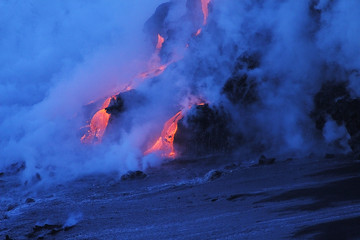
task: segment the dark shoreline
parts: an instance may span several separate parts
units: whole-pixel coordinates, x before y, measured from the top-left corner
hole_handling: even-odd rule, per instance
[[[297,159],[285,161],[277,161],[271,165],[243,164],[238,161],[232,161],[227,157],[217,157],[190,160],[182,159],[172,162],[165,163],[162,167],[150,169],[146,172],[147,176],[140,179],[123,181],[113,176],[100,175],[84,177],[46,190],[29,191],[25,194],[16,190],[14,176],[4,175],[0,177],[2,197],[0,237],[5,240],[6,235],[13,239],[92,239],[187,239],[302,239],[306,238],[325,239],[352,239],[360,237],[357,227],[360,221],[360,194],[358,190],[360,185],[359,162],[340,157],[329,159]],[[80,213],[81,217],[69,228],[65,229],[65,224],[74,213]]]

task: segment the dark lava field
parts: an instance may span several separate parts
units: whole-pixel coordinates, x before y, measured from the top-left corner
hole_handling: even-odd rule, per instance
[[[58,185],[46,186],[39,184],[25,186],[18,177],[21,166],[13,166],[12,171],[2,173],[0,178],[1,220],[0,231],[1,239],[360,239],[358,227],[360,222],[360,194],[358,190],[360,185],[360,162],[352,160],[351,157],[329,155],[321,159],[313,157],[301,159],[277,159],[271,164],[260,164],[256,161],[244,163],[225,156],[215,156],[198,159],[180,159],[166,163],[160,168],[149,169],[146,173],[131,173],[121,178],[117,175],[97,175],[84,177]]]

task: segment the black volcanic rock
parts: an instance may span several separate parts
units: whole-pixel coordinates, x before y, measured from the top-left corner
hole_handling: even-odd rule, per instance
[[[235,66],[234,71],[243,70],[243,69],[252,70],[259,67],[260,65],[260,54],[258,53],[251,53],[245,52],[245,53],[238,57],[236,61],[236,65]]]
[[[315,95],[314,99],[315,107],[310,116],[314,119],[317,129],[321,130],[323,129],[327,119],[327,117],[331,117],[339,125],[344,125],[351,138],[349,141],[349,145],[355,154],[359,154],[360,152],[360,98],[351,98],[350,94],[347,89],[347,82],[325,82],[319,92]]]
[[[172,2],[167,2],[158,6],[153,15],[145,22],[143,30],[146,33],[150,36],[153,44],[155,46],[157,42],[157,34],[165,35],[164,34],[167,28],[166,25],[165,21],[168,15],[171,5],[172,7]]]
[[[106,110],[106,112],[113,115],[117,115],[133,107],[136,107],[136,105],[140,105],[144,102],[144,97],[135,90],[133,89],[128,91],[122,92],[117,95],[113,98],[111,100],[108,107],[104,109]]]
[[[121,176],[121,180],[123,181],[130,180],[143,179],[147,176],[144,172],[140,171],[130,171],[125,174]]]
[[[261,165],[267,165],[275,163],[275,160],[277,159],[273,158],[267,158],[266,156],[262,155],[261,155],[258,161],[258,164]]]
[[[1,176],[6,175],[4,174],[9,175],[15,175],[22,171],[26,168],[26,166],[25,162],[17,162],[10,165],[11,166],[6,167],[5,172],[2,172],[0,175]]]
[[[47,236],[56,234],[63,230],[64,230],[61,224],[48,224],[40,225],[36,224],[33,228],[33,231],[25,236],[29,237],[27,238],[32,238],[43,239]]]
[[[14,240],[8,236],[10,235],[6,235],[5,240]]]
[[[260,59],[259,54],[254,53],[254,54],[245,53],[237,58],[234,68],[233,72],[230,78],[227,80],[222,89],[222,93],[225,94],[228,99],[234,104],[240,103],[246,105],[253,103],[258,99],[255,79],[251,78],[247,73],[247,71],[252,70],[260,66]]]
[[[350,95],[346,89],[347,85],[345,82],[325,82],[322,86],[319,92],[315,95],[314,99],[315,107],[311,115],[314,120],[316,124],[316,128],[322,130],[326,122],[327,115],[330,115],[340,125],[342,121],[339,107],[342,105],[341,100],[350,101]]]
[[[17,203],[12,203],[14,204],[9,204],[6,210],[6,211],[10,211],[14,209],[19,206]]]
[[[118,114],[124,111],[125,109],[124,105],[124,101],[120,94],[115,97],[116,98],[111,99],[109,106],[106,108],[105,109],[107,113],[112,114]]]
[[[178,129],[174,137],[174,145],[177,150],[186,155],[189,154],[202,155],[210,153],[223,152],[228,152],[233,148],[231,129],[231,118],[225,111],[223,108],[211,107],[207,104],[202,105],[198,105],[191,110],[186,118],[182,119],[178,122]]]
[[[208,181],[212,181],[221,177],[223,173],[222,171],[216,170],[212,170],[210,171],[205,175],[205,179]]]
[[[28,203],[33,203],[36,201],[32,198],[27,198],[25,202]]]
[[[240,103],[246,104],[250,104],[256,101],[257,100],[256,89],[256,85],[254,81],[249,79],[247,74],[243,73],[245,74],[238,74],[234,75],[228,79],[223,87],[222,91],[233,104]]]

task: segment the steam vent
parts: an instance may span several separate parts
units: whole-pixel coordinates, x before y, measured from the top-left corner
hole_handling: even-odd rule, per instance
[[[360,0],[92,0],[76,0],[28,1],[1,0],[0,8],[0,240],[21,239],[229,239],[314,239],[319,240],[360,239]]]

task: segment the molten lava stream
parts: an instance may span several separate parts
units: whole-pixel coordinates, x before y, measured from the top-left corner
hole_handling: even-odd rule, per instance
[[[158,41],[156,46],[157,47],[155,48],[160,50],[161,49],[164,42],[165,41],[163,37],[159,34],[158,35]]]
[[[96,144],[101,143],[104,134],[106,129],[111,115],[107,113],[105,109],[109,106],[111,100],[114,96],[107,98],[103,104],[100,110],[95,113],[91,120],[89,125],[90,129],[80,139],[82,143],[87,144],[95,143]],[[162,65],[160,65],[160,59],[158,55],[160,51],[165,40],[159,33],[158,36],[158,41],[156,47],[156,52],[150,61],[150,69],[147,71],[136,76],[142,80],[147,78],[154,77],[160,75],[166,68],[170,63]],[[126,86],[124,91],[128,91],[132,89],[136,83],[133,80]]]
[[[165,123],[161,135],[152,147],[145,151],[144,154],[145,155],[155,152],[159,151],[160,152],[162,157],[169,157],[174,158],[176,155],[173,145],[174,137],[177,131],[178,127],[178,121],[183,118],[183,114],[181,110],[179,112]]]
[[[95,113],[90,122],[89,128],[90,126],[90,128],[87,133],[84,134],[81,138],[81,142],[85,144],[97,143],[95,144],[97,144],[101,142],[109,121],[111,114],[107,113],[105,109],[109,106],[111,99],[115,96],[110,96],[112,97],[107,98],[103,104],[100,110]]]
[[[105,109],[109,106],[111,100],[114,96],[107,98],[100,110],[95,113],[91,120],[89,125],[90,129],[81,138],[81,143],[100,143],[107,127],[109,120],[111,115],[107,113]],[[162,156],[175,157],[176,153],[174,151],[173,144],[174,136],[177,130],[177,123],[183,116],[181,111],[176,114],[176,115],[166,122],[163,130],[161,135],[155,144],[149,149],[144,153],[145,155],[155,151],[160,151],[164,152]],[[144,79],[155,77],[163,73],[168,66],[176,60],[172,60],[165,64],[161,65],[159,54],[165,40],[160,34],[157,34],[158,39],[156,47],[156,51],[152,58],[150,59],[149,64],[150,66],[148,70],[140,74],[128,84],[124,91],[128,91],[132,89],[142,82]],[[203,14],[204,16],[204,26],[207,20],[208,14],[208,5],[211,0],[201,0]],[[197,30],[196,35],[197,37],[201,32],[201,28]]]
[[[158,76],[158,75],[162,74],[169,64],[164,64],[149,70],[138,75],[138,79],[139,78],[143,80],[147,78],[154,77]]]
[[[204,19],[203,21],[203,25],[206,25],[208,16],[208,6],[210,2],[210,0],[201,0],[202,10]]]
[[[161,60],[159,54],[165,40],[159,33],[158,35],[158,39],[156,47],[156,51],[150,59],[148,63],[148,70],[137,75],[131,82],[132,87],[135,87],[141,83],[146,79],[155,77],[163,73],[165,70],[173,61],[169,61],[169,62],[165,64],[161,64]]]
[[[201,35],[200,34],[202,30],[200,27],[195,34],[195,36]]]

